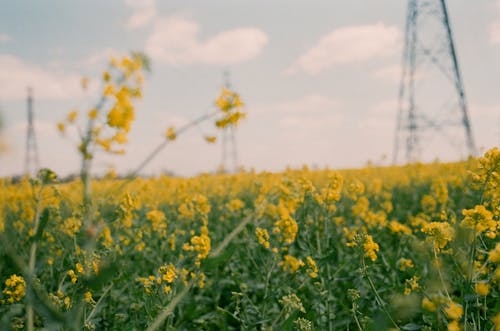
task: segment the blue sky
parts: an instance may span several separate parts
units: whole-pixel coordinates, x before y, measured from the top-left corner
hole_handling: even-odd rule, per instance
[[[144,51],[151,57],[153,70],[147,79],[143,101],[139,102],[126,156],[97,155],[94,166],[96,173],[113,166],[121,173],[132,169],[161,141],[165,129],[171,125],[180,125],[210,110],[223,80],[223,71],[229,71],[232,85],[241,95],[247,106],[248,118],[237,130],[239,161],[244,167],[259,170],[281,170],[288,166],[360,167],[370,160],[378,164],[389,164],[382,155],[391,156],[396,115],[406,2],[399,0],[272,1],[254,0],[181,1],[129,0],[97,1],[0,1],[0,108],[7,126],[2,136],[9,146],[8,152],[0,155],[0,176],[18,174],[23,167],[25,138],[26,86],[34,87],[36,121],[35,126],[40,152],[41,166],[50,167],[62,175],[77,172],[79,163],[74,134],[62,138],[54,126],[72,109],[88,110],[96,100],[97,78],[111,55],[120,55],[132,50]],[[468,99],[473,130],[477,145],[484,149],[500,144],[500,11],[500,2],[453,0],[447,3]],[[213,171],[221,161],[221,144],[207,145],[200,134],[216,132],[209,123],[181,137],[164,151],[143,171],[153,175],[165,169],[181,175]],[[91,77],[91,89],[84,94],[78,87],[81,76]],[[446,160],[454,160],[459,156],[444,146],[439,158]]]

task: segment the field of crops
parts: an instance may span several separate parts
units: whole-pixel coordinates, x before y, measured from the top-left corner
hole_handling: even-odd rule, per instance
[[[60,330],[352,330],[500,330],[500,244],[497,239],[500,229],[500,149],[493,148],[479,159],[471,159],[464,163],[416,165],[339,171],[325,170],[291,170],[280,173],[242,173],[234,175],[205,175],[187,179],[163,177],[128,181],[110,178],[92,181],[93,197],[90,211],[82,204],[81,181],[58,183],[52,171],[41,171],[38,179],[15,182],[5,179],[0,182],[0,257],[0,324],[3,329],[24,329],[30,317],[35,329]],[[84,216],[90,212],[90,224]]]

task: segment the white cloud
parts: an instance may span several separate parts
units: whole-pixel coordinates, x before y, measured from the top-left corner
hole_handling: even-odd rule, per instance
[[[129,29],[135,29],[143,27],[149,24],[153,21],[157,14],[155,0],[125,0],[125,4],[134,11],[127,21],[126,26]]]
[[[475,118],[479,118],[487,121],[488,120],[500,119],[500,105],[490,104],[472,104],[471,106],[470,104],[468,110],[471,116]]]
[[[294,64],[285,71],[285,74],[294,74],[300,72],[304,72],[311,75],[314,75],[338,65],[365,62],[377,58],[383,58],[391,56],[400,52],[401,38],[401,31],[396,27],[392,26],[388,26],[382,23],[372,25],[350,26],[337,29],[322,37],[317,44],[307,51],[296,60]]]
[[[500,21],[497,19],[495,22],[491,23],[488,28],[489,40],[491,44],[500,44]],[[493,5],[493,10],[497,12],[497,17],[500,13],[500,1],[495,1]]]
[[[280,101],[254,107],[249,109],[249,117],[253,114],[262,118],[267,118],[271,121],[275,121],[275,126],[279,131],[279,136],[284,139],[292,137],[308,137],[312,135],[323,135],[331,132],[332,129],[338,127],[341,123],[343,116],[340,111],[341,102],[330,97],[318,94],[309,94],[296,99]]]
[[[12,40],[11,36],[5,33],[0,33],[0,42],[7,42]]]
[[[101,63],[109,61],[111,57],[119,57],[120,54],[124,54],[112,48],[106,48],[104,50],[90,54],[83,62],[87,65],[90,66],[94,66],[97,64],[101,64]]]
[[[401,65],[393,64],[392,64],[377,69],[372,72],[373,76],[376,78],[386,82],[395,83],[399,83],[401,79]]]
[[[146,42],[146,53],[156,60],[160,62],[172,65],[186,65],[200,63],[217,65],[232,64],[247,61],[259,55],[268,41],[268,37],[266,33],[257,28],[251,27],[245,27],[223,31],[205,40],[200,40],[199,35],[199,25],[195,22],[186,18],[176,17],[157,19],[152,33]]]
[[[317,94],[310,94],[300,98],[292,100],[280,101],[260,106],[250,109],[251,113],[265,114],[288,113],[305,113],[320,112],[338,107],[340,102],[329,97]]]
[[[318,130],[329,129],[334,129],[338,127],[341,122],[341,118],[340,114],[322,114],[313,116],[309,115],[293,115],[284,117],[278,121],[278,127],[281,129],[291,130],[293,131],[312,132]]]
[[[0,98],[6,100],[24,99],[26,96],[26,90],[29,85],[34,89],[34,94],[37,99],[66,99],[83,96],[80,84],[81,76],[74,73],[58,72],[34,65],[26,62],[12,55],[0,55],[0,68],[4,68],[0,72]]]
[[[489,28],[489,39],[491,44],[500,44],[500,22],[495,22],[491,24]]]
[[[398,99],[389,99],[376,104],[370,108],[368,112],[359,122],[359,128],[363,130],[369,129],[374,130],[383,135],[393,135],[396,122],[396,118],[398,110]]]

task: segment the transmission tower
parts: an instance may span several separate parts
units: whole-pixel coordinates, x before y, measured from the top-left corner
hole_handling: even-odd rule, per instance
[[[27,92],[27,115],[28,119],[27,126],[26,152],[25,159],[25,174],[30,176],[35,175],[39,168],[39,162],[38,151],[35,133],[34,127],[33,100],[33,89],[30,87],[28,87]]]
[[[445,0],[408,0],[401,82],[399,93],[398,111],[393,154],[393,162],[398,163],[404,150],[406,162],[428,161],[437,157],[464,157],[476,154],[476,149],[472,133],[465,93]]]
[[[238,156],[236,142],[236,128],[234,125],[230,125],[222,130],[222,145],[221,168],[225,171],[229,171],[229,162],[232,161],[232,170],[235,174],[238,170]],[[225,70],[224,75],[224,79],[223,86],[228,89],[231,89],[231,86],[229,76],[229,72]]]

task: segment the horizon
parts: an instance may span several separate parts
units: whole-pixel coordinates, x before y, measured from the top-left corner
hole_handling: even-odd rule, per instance
[[[155,146],[159,144],[167,127],[183,125],[212,108],[226,71],[230,73],[230,82],[246,104],[248,119],[239,125],[236,138],[240,165],[247,169],[276,172],[303,166],[336,169],[360,168],[370,162],[390,166],[396,123],[397,99],[401,70],[406,3],[394,0],[368,4],[360,0],[348,2],[338,1],[296,2],[283,7],[283,0],[272,3],[218,1],[208,4],[191,1],[121,1],[107,2],[91,1],[68,4],[60,0],[49,6],[34,2],[4,4],[0,20],[0,109],[5,127],[3,137],[10,149],[0,156],[0,177],[22,174],[24,168],[26,125],[26,86],[34,86],[35,125],[41,166],[52,169],[63,177],[79,171],[79,159],[74,134],[65,139],[58,134],[56,126],[71,109],[87,110],[96,102],[98,87],[96,83],[110,56],[126,54],[130,50],[143,51],[151,57],[153,70],[146,80],[143,99],[138,105],[125,156],[97,155],[94,167],[95,174],[103,174],[113,167],[121,175],[135,168]],[[495,89],[499,85],[500,57],[500,1],[469,2],[461,1],[447,4],[464,83],[476,146],[483,152],[500,144],[500,97]],[[212,126],[206,124],[182,136],[151,162],[141,175],[154,175],[168,170],[182,177],[216,171],[221,162],[221,144],[207,145],[202,139],[203,134],[216,132]],[[444,146],[438,157],[444,162],[456,161],[465,157]],[[90,77],[89,91],[83,94],[79,86],[81,77]],[[220,16],[221,8],[229,15]],[[431,156],[424,163],[434,160]]]

